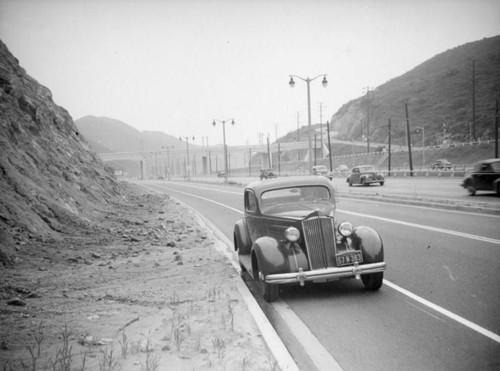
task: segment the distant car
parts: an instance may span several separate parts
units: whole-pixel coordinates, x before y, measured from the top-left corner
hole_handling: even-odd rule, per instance
[[[385,182],[385,178],[383,173],[379,171],[379,169],[371,165],[361,165],[353,168],[350,174],[346,180],[350,186],[357,184],[368,186],[373,183],[379,183],[382,187]]]
[[[496,195],[500,197],[500,159],[488,159],[474,164],[472,173],[471,173],[465,178],[461,184],[463,188],[467,189],[471,196],[475,195],[478,190],[492,191],[496,192]]]
[[[226,176],[226,172],[222,170],[220,171],[218,171],[217,175],[220,179],[220,177],[224,177]]]
[[[339,174],[343,174],[349,171],[349,167],[346,165],[340,165],[336,168],[336,172],[341,173]]]
[[[434,170],[451,170],[452,168],[452,164],[446,159],[439,159],[437,160],[431,164],[431,169]]]
[[[323,176],[329,178],[331,181],[333,177],[333,176],[331,172],[329,171],[325,165],[316,165],[318,166],[313,166],[312,171],[313,175],[319,176]]]
[[[277,176],[274,171],[273,169],[269,168],[265,169],[261,169],[260,172],[260,178],[261,180],[266,179],[276,178]]]
[[[303,284],[317,281],[322,282],[353,278],[361,279],[366,290],[377,290],[383,285],[383,273],[386,267],[382,238],[374,229],[366,226],[354,226],[348,221],[339,222],[335,215],[335,192],[332,184],[325,177],[307,176],[297,176],[269,180],[265,182],[254,182],[246,187],[244,193],[244,217],[235,223],[233,236],[235,248],[243,275],[246,270],[256,282],[265,300],[271,302],[278,299],[280,285],[289,284]]]

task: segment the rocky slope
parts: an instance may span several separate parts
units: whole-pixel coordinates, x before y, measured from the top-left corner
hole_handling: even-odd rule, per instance
[[[111,170],[105,167],[94,153],[79,132],[68,112],[54,103],[50,90],[41,85],[22,68],[3,42],[0,41],[0,195],[0,246],[2,264],[8,264],[14,241],[25,241],[29,239],[57,239],[61,233],[69,231],[76,225],[92,224],[92,215],[107,207],[107,202],[120,200],[120,188]]]

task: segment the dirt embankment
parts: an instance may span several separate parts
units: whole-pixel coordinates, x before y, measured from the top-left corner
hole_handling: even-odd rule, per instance
[[[237,273],[226,259],[214,249],[216,239],[198,223],[195,215],[168,196],[152,193],[134,185],[126,185],[125,201],[113,205],[88,227],[75,228],[72,234],[56,240],[17,242],[15,264],[9,267],[0,267],[2,279],[0,289],[0,365],[3,369],[70,370],[63,365],[70,363],[73,370],[271,370],[276,367],[236,288]]]

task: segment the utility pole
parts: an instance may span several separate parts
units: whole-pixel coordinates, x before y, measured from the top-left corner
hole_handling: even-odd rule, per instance
[[[498,123],[499,117],[499,101],[500,100],[496,99],[495,119],[495,158],[499,158],[498,138],[498,133],[499,121]]]
[[[370,136],[369,117],[369,107],[370,109],[369,100],[369,94],[370,90],[369,86],[367,86],[366,90],[366,95],[367,113],[367,125],[366,123],[367,129],[367,153],[370,153]]]
[[[249,148],[249,177],[251,177],[252,159],[252,150],[250,146]]]
[[[272,168],[271,161],[270,145],[269,140],[269,134],[267,137],[267,143],[268,159],[268,168]]]
[[[299,125],[300,121],[299,116],[299,112],[297,112],[297,142],[300,142],[300,129]]]
[[[476,111],[475,102],[475,61],[476,60],[472,59],[472,135],[475,142],[476,138],[476,132],[475,109]]]
[[[330,167],[330,171],[333,172],[332,159],[331,147],[330,136],[330,124],[328,120],[327,122],[327,128],[328,142],[329,160]]]
[[[407,129],[407,138],[409,157],[409,162],[410,172],[410,176],[413,176],[413,172],[412,155],[411,146],[410,127],[408,109],[408,105],[406,102],[405,104],[406,117]]]
[[[323,139],[322,122],[322,115],[323,103],[321,102],[319,103],[320,113],[320,137],[321,151],[323,147]]]
[[[391,120],[389,117],[388,122],[388,175],[391,176]]]
[[[314,164],[316,167],[317,163],[317,135],[318,134],[314,133]]]

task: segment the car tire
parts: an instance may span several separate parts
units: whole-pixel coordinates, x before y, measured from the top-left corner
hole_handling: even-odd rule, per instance
[[[363,186],[367,186],[370,184],[366,182],[365,179],[361,179],[361,185]]]
[[[382,181],[381,183],[380,181],[380,186],[383,186],[384,185],[384,181]]]
[[[476,190],[473,186],[469,185],[468,187],[467,185],[467,189],[468,191],[470,196],[474,196],[476,194]]]
[[[382,287],[383,281],[383,272],[378,272],[380,273],[375,273],[363,275],[361,277],[364,286],[366,290],[374,291],[378,290]]]
[[[277,284],[270,284],[263,281],[260,277],[260,271],[257,278],[257,283],[259,287],[261,293],[265,301],[269,303],[273,302],[277,300],[279,296],[279,285]]]
[[[349,179],[348,181],[349,187],[352,187],[353,184],[351,180]]]

